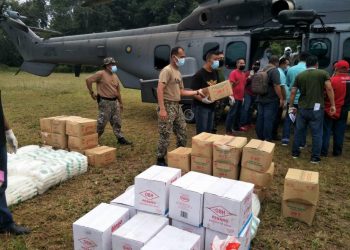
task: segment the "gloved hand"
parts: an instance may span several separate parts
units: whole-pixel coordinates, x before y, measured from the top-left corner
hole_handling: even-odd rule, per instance
[[[12,130],[13,129],[10,129],[5,132],[7,142],[9,145],[9,153],[16,153],[17,151],[18,146],[18,142]]]
[[[203,97],[201,101],[206,104],[210,104],[214,102],[212,101],[207,98],[209,97],[205,97],[204,99]]]
[[[289,107],[288,112],[289,113],[293,113],[294,115],[297,111],[298,110],[294,107]]]
[[[233,96],[229,96],[229,105],[232,106],[235,104],[235,98]]]

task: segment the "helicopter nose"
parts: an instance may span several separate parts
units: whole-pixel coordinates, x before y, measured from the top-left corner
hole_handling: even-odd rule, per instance
[[[276,18],[281,11],[286,10],[294,10],[295,8],[295,2],[292,0],[272,0],[271,12],[273,17]]]

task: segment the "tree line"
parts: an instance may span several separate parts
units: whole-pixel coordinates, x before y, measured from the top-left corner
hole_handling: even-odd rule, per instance
[[[71,35],[120,30],[138,28],[179,22],[185,17],[191,13],[193,9],[197,7],[199,3],[204,2],[200,0],[155,0],[114,0],[109,4],[99,5],[88,7],[82,7],[82,1],[76,0],[28,0],[24,2],[12,1],[7,1],[5,7],[17,11],[23,16],[27,17],[24,21],[27,25],[59,31],[64,35]],[[22,59],[12,43],[6,38],[6,34],[0,28],[0,64],[4,64],[13,67],[17,67],[21,65]],[[44,37],[48,35],[43,33],[38,35]]]

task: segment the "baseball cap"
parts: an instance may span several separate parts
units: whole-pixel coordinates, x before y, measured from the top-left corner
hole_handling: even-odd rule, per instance
[[[349,70],[349,63],[345,60],[340,60],[335,64],[335,68],[337,69],[344,68],[347,70]]]

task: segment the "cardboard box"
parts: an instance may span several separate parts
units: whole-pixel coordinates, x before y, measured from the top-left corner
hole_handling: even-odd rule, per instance
[[[205,228],[201,226],[202,227],[197,227],[183,222],[172,219],[172,226],[173,226],[182,230],[199,235],[200,237],[200,249],[203,250],[204,250],[205,246]]]
[[[273,178],[275,168],[275,164],[272,162],[267,172],[263,173],[252,170],[247,168],[243,168],[241,169],[240,180],[243,181],[252,183],[256,186],[254,187],[268,187],[271,185]]]
[[[120,207],[102,203],[81,218],[74,222],[73,227],[74,249],[95,249],[108,250],[112,249],[112,233],[116,230],[122,225],[129,219],[129,213],[127,208]]]
[[[52,133],[52,131],[51,120],[55,117],[50,117],[46,118],[40,118],[40,126],[41,132]]]
[[[241,232],[237,239],[241,244],[239,250],[248,250],[250,249],[251,235],[251,230],[252,218],[251,218],[245,227]],[[208,229],[206,229],[205,246],[205,250],[212,250],[212,247],[213,241],[216,235],[220,240],[225,240],[228,236],[229,235],[225,234]]]
[[[235,164],[229,163],[214,162],[213,165],[213,175],[219,177],[223,177],[225,178],[237,180],[239,175],[239,166]]]
[[[270,142],[253,139],[243,148],[242,167],[251,169],[260,172],[266,172],[270,166],[272,162],[274,152],[275,144]]]
[[[306,223],[311,226],[316,212],[316,207],[315,205],[311,205],[290,201],[283,200],[282,203],[282,211],[283,217],[290,217]]]
[[[168,153],[167,154],[167,160],[168,166],[181,169],[184,173],[189,172],[191,168],[191,156],[192,148],[180,147]]]
[[[100,146],[95,148],[89,149],[85,151],[85,154],[88,158],[88,162],[90,166],[98,166],[96,167],[104,166],[108,165],[116,161],[116,148],[104,146]]]
[[[203,133],[197,135],[193,137],[192,138],[192,151],[191,156],[196,156],[208,158],[212,159],[213,155],[213,143],[217,140],[224,137],[223,135],[210,134],[210,133],[203,132]]]
[[[290,168],[287,173],[284,184],[284,189],[283,200],[296,201],[306,204],[317,205],[319,198],[319,173],[317,172],[308,171]]]
[[[166,226],[169,224],[169,220],[161,216],[145,213],[139,213],[132,218],[112,234],[112,242],[113,250],[127,250],[125,249],[139,250],[150,240]]]
[[[129,217],[131,218],[136,215],[137,212],[135,208],[135,190],[134,186],[131,186],[122,194],[110,202],[111,205],[116,205],[128,208],[129,210]]]
[[[238,137],[226,136],[214,142],[213,147],[213,161],[215,162],[219,162],[226,163],[237,166],[240,163],[242,155],[243,148],[247,143],[247,138],[243,137]]]
[[[66,121],[71,118],[68,116],[56,116],[58,117],[54,117],[51,121],[51,125],[52,133],[64,135],[66,135]]]
[[[232,86],[231,82],[227,80],[225,81],[211,86],[204,89],[203,88],[203,93],[207,96],[209,96],[209,100],[214,101],[222,99],[229,96],[233,95]]]
[[[190,224],[194,226],[198,226],[202,225],[203,219],[203,209],[204,191],[208,190],[212,185],[220,180],[219,178],[191,171],[170,185],[169,212],[169,216],[173,219],[184,222]]]
[[[88,135],[95,134],[97,130],[97,121],[92,119],[82,118],[75,118],[68,120],[66,123],[66,131],[67,135],[76,137],[80,137]]]
[[[181,250],[200,250],[200,236],[171,226],[167,226],[162,230],[141,249],[144,250],[154,250],[158,249],[165,250],[176,250],[174,249]]]
[[[64,134],[55,134],[51,133],[41,132],[42,142],[43,144],[51,146],[55,148],[62,149],[67,149],[68,145],[68,137]]]
[[[81,137],[77,137],[69,136],[68,141],[68,146],[70,149],[74,149],[83,150],[90,149],[96,147],[98,144],[98,134],[96,133],[97,134],[93,134]]]
[[[148,212],[163,215],[167,213],[169,208],[169,188],[170,184],[177,180],[177,179],[181,177],[181,170],[173,168],[167,167],[156,166],[154,165],[135,177],[135,209]]]
[[[204,211],[203,226],[212,230],[235,236],[239,236],[239,234],[247,223],[252,212],[252,196],[254,185],[250,183],[221,178],[221,180],[210,187],[210,189],[204,193]]]
[[[191,171],[194,171],[210,175],[212,175],[213,171],[213,169],[212,158],[209,158],[197,156],[192,155],[191,158]]]

